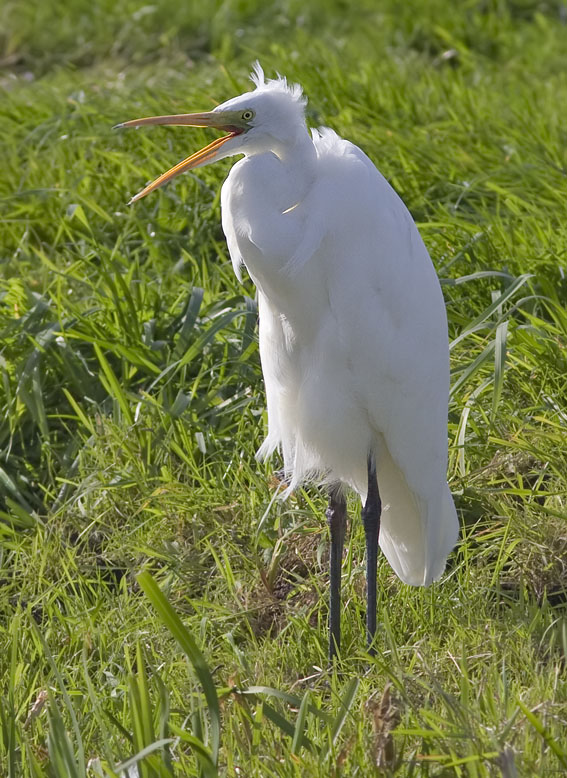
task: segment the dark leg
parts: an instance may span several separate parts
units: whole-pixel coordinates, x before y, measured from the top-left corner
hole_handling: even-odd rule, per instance
[[[366,502],[362,510],[362,517],[364,525],[366,540],[366,568],[367,590],[367,640],[370,655],[375,655],[375,649],[372,645],[376,632],[377,594],[377,563],[381,508],[381,503],[378,486],[374,456],[368,455],[368,490]]]
[[[346,524],[346,500],[339,488],[333,487],[330,492],[327,516],[331,538],[330,563],[330,602],[329,625],[329,658],[331,661],[340,649],[341,586],[341,570]]]

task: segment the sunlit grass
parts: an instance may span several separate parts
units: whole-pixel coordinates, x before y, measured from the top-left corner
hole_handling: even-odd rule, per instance
[[[338,4],[262,3],[67,4],[52,0],[41,5],[9,3],[3,8],[1,102],[0,467],[0,774],[10,776],[114,776],[138,767],[140,776],[559,775],[566,770],[567,538],[565,196],[567,173],[564,120],[567,35],[561,3],[364,3],[348,14]],[[324,494],[312,489],[280,502],[274,468],[253,459],[264,432],[264,399],[256,344],[254,288],[235,280],[220,227],[219,192],[228,161],[183,177],[132,208],[125,204],[147,181],[204,143],[206,132],[168,128],[123,133],[110,130],[120,120],[148,114],[204,109],[247,88],[246,74],[257,55],[270,75],[277,69],[306,88],[310,124],[329,124],[364,148],[405,199],[418,223],[442,279],[449,317],[453,388],[449,415],[450,480],[462,522],[462,539],[443,581],[424,591],[402,586],[384,562],[379,569],[380,622],[377,659],[364,656],[364,543],[355,500],[342,574],[345,595],[343,657],[331,672],[326,663],[327,543]]]

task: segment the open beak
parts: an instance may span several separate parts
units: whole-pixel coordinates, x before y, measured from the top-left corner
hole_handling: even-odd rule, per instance
[[[144,197],[163,185],[176,176],[190,169],[212,162],[218,157],[219,151],[226,142],[244,131],[244,127],[235,125],[236,117],[216,112],[199,113],[161,116],[136,119],[117,124],[114,128],[129,128],[150,125],[166,125],[204,127],[209,127],[227,131],[228,135],[219,138],[179,163],[164,173],[133,197],[129,202],[129,205]]]

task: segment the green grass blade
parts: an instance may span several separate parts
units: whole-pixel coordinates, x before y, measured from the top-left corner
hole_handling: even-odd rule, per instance
[[[121,385],[118,381],[108,361],[102,351],[98,343],[94,343],[94,349],[100,363],[106,381],[102,379],[110,395],[117,401],[127,423],[131,426],[133,425],[133,418],[129,402]]]
[[[75,711],[61,674],[54,660],[45,638],[30,613],[29,622],[35,637],[41,645],[45,656],[55,676],[65,704],[66,709],[71,721],[76,742],[77,756],[76,761],[72,753],[72,747],[69,739],[65,731],[61,717],[54,699],[53,704],[49,709],[52,714],[50,720],[55,727],[54,738],[52,745],[57,756],[58,762],[62,766],[65,762],[69,767],[73,765],[73,772],[68,774],[74,778],[87,778],[84,752],[81,732]]]
[[[506,362],[508,329],[508,321],[504,321],[499,324],[496,330],[494,356],[495,360],[494,365],[494,386],[491,413],[491,418],[493,422],[496,418],[504,381],[504,374]]]
[[[322,755],[323,760],[327,759],[336,743],[354,702],[359,686],[360,682],[359,678],[352,678],[347,684],[343,695],[340,702],[340,708],[329,730],[329,742],[325,750]]]
[[[173,360],[179,360],[187,350],[190,342],[190,335],[198,316],[202,303],[204,294],[204,290],[199,287],[192,287],[189,299],[184,316],[183,323],[175,348],[172,355]]]
[[[515,294],[532,276],[532,274],[527,273],[519,276],[513,283],[508,286],[506,290],[495,299],[481,314],[471,321],[458,337],[451,341],[450,346],[451,349],[464,339],[477,330]]]
[[[198,756],[202,764],[210,774],[217,775],[217,769],[210,749],[206,747],[200,739],[173,723],[170,726],[172,732],[180,738],[184,743],[187,743]]]
[[[291,754],[298,754],[300,750],[304,735],[305,725],[309,704],[309,689],[303,696],[296,721],[291,747]]]
[[[194,639],[170,604],[149,572],[145,571],[136,576],[142,589],[158,613],[164,625],[168,628],[183,650],[191,663],[202,687],[207,704],[210,719],[211,737],[211,751],[213,763],[217,765],[220,742],[220,711],[217,692],[211,674],[204,657]]]
[[[147,759],[147,757],[152,755],[166,747],[174,742],[174,738],[166,738],[154,741],[140,750],[132,757],[116,766],[113,770],[118,773],[122,773],[127,772],[130,768],[138,766],[140,762]],[[166,775],[168,776],[172,774],[168,771],[163,771],[158,766],[156,773],[159,776]]]
[[[51,763],[57,778],[86,778],[85,765],[82,757],[78,762],[75,756],[73,746],[66,730],[60,713],[52,693],[50,691],[48,710],[49,731],[48,740],[48,747]]]
[[[450,391],[450,397],[456,395],[460,388],[477,373],[481,366],[488,360],[495,348],[495,344],[492,340],[483,350],[462,372],[457,380],[452,385]]]
[[[295,733],[295,728],[293,724],[268,703],[264,702],[263,707],[263,714],[278,727],[278,729],[293,740]],[[298,745],[316,753],[319,750],[316,744],[303,734]]]
[[[537,716],[519,699],[517,704],[530,723],[542,738],[546,744],[557,757],[563,768],[567,770],[567,751],[549,731]]]
[[[250,695],[264,695],[274,697],[284,702],[290,706],[295,708],[299,708],[303,700],[295,695],[290,694],[281,690],[270,687],[258,685],[237,690],[239,694]],[[333,720],[332,716],[309,702],[309,713],[317,717],[326,724],[330,724]]]

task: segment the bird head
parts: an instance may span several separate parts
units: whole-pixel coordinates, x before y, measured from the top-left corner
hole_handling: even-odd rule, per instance
[[[306,132],[304,113],[306,102],[298,85],[288,85],[285,78],[279,77],[273,80],[265,80],[261,66],[257,62],[251,77],[256,89],[230,99],[208,112],[158,116],[136,119],[117,124],[115,128],[127,128],[151,125],[170,125],[214,128],[227,133],[168,170],[132,198],[129,203],[135,202],[163,185],[176,176],[188,170],[206,165],[229,156],[240,154],[251,155],[270,151],[279,156],[285,155],[286,149],[292,147],[299,137]]]

